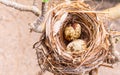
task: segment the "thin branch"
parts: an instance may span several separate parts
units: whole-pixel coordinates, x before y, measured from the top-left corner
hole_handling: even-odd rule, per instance
[[[44,31],[45,30],[45,26],[46,25],[42,24],[45,18],[45,16],[47,9],[47,5],[46,4],[48,3],[42,2],[41,13],[41,14],[33,23],[29,24],[31,31],[34,31],[40,33]]]
[[[103,12],[108,12],[108,15],[112,20],[120,18],[120,4],[119,4],[114,7],[107,9],[103,10]]]
[[[9,0],[0,0],[0,4],[1,3],[10,7],[12,7],[19,10],[23,11],[27,11],[35,13],[36,15],[40,15],[41,13],[41,11],[35,6],[28,6],[17,3]]]

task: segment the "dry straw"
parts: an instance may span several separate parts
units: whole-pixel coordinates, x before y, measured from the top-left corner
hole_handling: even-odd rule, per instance
[[[82,2],[74,1],[70,2],[68,2],[62,3],[49,10],[47,14],[46,13],[45,21],[42,23],[46,25],[45,30],[45,32],[41,37],[40,41],[36,44],[36,48],[38,57],[39,64],[42,70],[42,71],[47,70],[55,74],[55,75],[74,74],[80,74],[91,71],[93,69],[97,68],[101,65],[102,65],[105,60],[107,56],[110,51],[110,44],[111,46],[109,39],[110,37],[107,31],[106,31],[104,23],[102,21],[97,14],[101,13],[103,12],[98,12],[91,9],[89,5]],[[71,53],[73,52],[67,52],[66,49],[67,45],[72,41],[67,41],[64,37],[64,30],[67,25],[73,23],[79,23],[77,24],[81,25],[81,34],[79,38],[77,39],[83,40],[86,42],[86,46],[87,46],[84,51],[77,52]]]

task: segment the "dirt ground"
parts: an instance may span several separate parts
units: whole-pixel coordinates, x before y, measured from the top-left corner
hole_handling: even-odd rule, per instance
[[[2,4],[0,4],[0,75],[38,75],[39,71],[40,71],[39,67],[37,63],[37,60],[35,51],[32,47],[35,42],[38,41],[39,37],[39,34],[34,32],[30,33],[28,23],[29,23],[33,22],[36,18],[36,17],[33,13],[29,12],[25,12],[14,9],[15,8],[8,7]],[[113,69],[109,68],[101,67],[99,70],[99,75],[107,75],[105,74],[112,75],[120,75],[120,63],[116,63]],[[12,1],[16,1],[20,3],[28,5],[32,5],[33,0],[14,0]],[[120,25],[120,20],[118,20],[113,23],[113,28],[115,28],[119,30],[120,28],[119,23]],[[120,47],[119,48],[120,43],[118,43],[116,47],[117,51]],[[45,73],[45,75],[53,75],[50,73]]]

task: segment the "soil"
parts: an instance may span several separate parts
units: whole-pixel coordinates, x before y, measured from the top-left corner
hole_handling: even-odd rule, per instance
[[[39,33],[32,32],[32,33],[29,32],[29,28],[28,23],[30,23],[34,21],[37,18],[34,14],[30,12],[20,11],[10,7],[6,6],[2,4],[0,4],[0,75],[38,75],[40,71],[40,69],[38,65],[35,50],[31,47],[33,47],[33,44],[39,40]],[[105,74],[112,75],[119,75],[120,73],[120,63],[116,63],[113,69],[104,67],[100,67],[99,71],[99,75],[107,75]],[[33,0],[12,0],[19,3],[27,5],[31,5],[33,4]],[[120,29],[119,23],[120,25],[120,20],[117,20],[112,23],[113,24],[112,27],[118,30]],[[116,49],[119,50],[119,48],[120,42],[118,42],[116,46]],[[52,75],[51,73],[47,72],[43,75]],[[114,5],[111,3],[105,3],[111,6]],[[39,1],[38,3],[40,3]]]

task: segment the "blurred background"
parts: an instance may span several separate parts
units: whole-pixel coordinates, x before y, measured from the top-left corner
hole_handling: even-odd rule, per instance
[[[37,17],[33,13],[29,12],[21,11],[15,9],[4,5],[0,3],[0,75],[38,75],[40,70],[38,65],[35,50],[31,47],[33,47],[33,44],[39,40],[39,33],[32,32],[32,33],[29,32],[29,28],[28,23],[32,23]],[[109,8],[114,6],[120,3],[120,0],[103,0],[103,2],[100,0],[92,0],[91,3],[91,4],[93,3],[95,5],[91,7],[95,7],[96,5],[100,5],[95,9],[100,10],[101,10]],[[107,75],[105,74],[112,75],[119,75],[120,73],[120,63],[117,63],[113,65],[114,67],[113,69],[105,67],[100,67],[99,71],[99,75]],[[120,19],[116,19],[111,21],[110,25],[112,29],[120,31]],[[26,5],[33,5],[33,1],[35,0],[10,0]],[[119,42],[115,45],[115,49],[119,51],[120,53],[120,42]],[[38,8],[40,8],[41,2],[40,0],[36,0]],[[43,75],[52,75],[51,73],[47,72]]]

